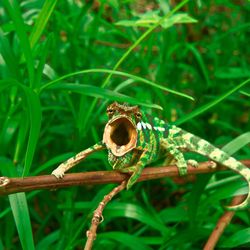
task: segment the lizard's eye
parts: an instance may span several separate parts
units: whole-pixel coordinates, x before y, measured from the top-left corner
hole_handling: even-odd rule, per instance
[[[141,119],[142,118],[142,114],[139,112],[138,111],[135,115],[137,119]]]
[[[108,108],[107,111],[108,116],[112,116],[114,113],[114,109],[110,108]]]

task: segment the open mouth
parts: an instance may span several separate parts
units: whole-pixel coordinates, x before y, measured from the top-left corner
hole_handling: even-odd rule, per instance
[[[121,116],[120,116],[109,122],[106,126],[104,130],[103,139],[103,141],[112,152],[115,156],[121,156],[125,154],[131,150],[136,147],[137,137],[137,132],[136,128],[133,124],[127,117]]]

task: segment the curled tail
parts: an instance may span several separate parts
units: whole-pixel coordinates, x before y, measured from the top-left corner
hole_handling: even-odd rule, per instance
[[[243,176],[247,182],[248,184],[248,194],[246,198],[241,204],[234,206],[227,206],[226,208],[233,211],[245,209],[249,207],[250,203],[250,169],[249,169],[244,165],[243,164],[232,157],[229,156],[228,159],[223,162],[221,162],[221,164],[237,172]],[[226,156],[227,154],[222,151]]]
[[[248,189],[249,189],[247,197],[241,204],[235,206],[231,206],[227,207],[226,208],[230,210],[237,210],[246,209],[250,204],[250,169],[223,151],[215,147],[211,144],[205,140],[202,139],[191,134],[183,131],[183,138],[185,138],[185,142],[187,149],[191,151],[196,152],[207,157],[212,160],[229,168],[238,173],[244,177],[248,184]]]

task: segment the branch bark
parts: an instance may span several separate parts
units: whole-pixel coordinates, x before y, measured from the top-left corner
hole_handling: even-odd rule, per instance
[[[87,239],[84,250],[91,250],[93,245],[93,243],[96,238],[96,232],[99,225],[104,219],[102,214],[104,209],[108,203],[109,202],[110,202],[112,198],[124,189],[126,188],[126,181],[123,181],[120,185],[114,188],[109,194],[105,195],[103,199],[99,204],[97,208],[94,212],[92,219],[90,229],[87,231],[86,236],[87,234]]]
[[[217,224],[214,229],[204,247],[203,250],[209,250],[214,249],[221,236],[226,228],[230,223],[232,219],[235,214],[235,211],[225,211],[218,221]],[[235,196],[232,200],[230,206],[234,206],[239,204],[245,200],[246,196],[244,195],[238,195],[240,196]]]
[[[129,175],[121,173],[117,171],[94,171],[88,172],[66,174],[63,179],[58,179],[51,175],[32,176],[23,178],[16,178],[0,177],[0,196],[8,195],[13,193],[24,192],[41,189],[55,189],[72,186],[90,185],[113,183],[120,183],[125,180],[127,180]],[[178,170],[176,166],[165,166],[161,167],[151,167],[145,168],[142,172],[141,176],[139,177],[138,182],[166,177],[178,177],[179,175]],[[219,166],[215,168],[211,168],[211,162],[207,161],[199,164],[199,167],[195,168],[191,166],[188,166],[188,175],[193,175],[214,172],[227,169],[229,168]],[[245,160],[241,162],[250,168],[250,160]]]

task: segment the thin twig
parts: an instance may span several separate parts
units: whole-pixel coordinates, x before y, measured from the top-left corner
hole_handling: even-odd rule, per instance
[[[229,224],[235,214],[235,211],[226,211],[220,218],[218,221],[216,226],[210,236],[203,249],[204,250],[210,250],[214,249],[220,237],[223,233],[225,229]],[[235,196],[232,200],[230,206],[234,206],[239,204],[244,201],[244,199],[247,197],[244,195],[238,195],[240,196]]]
[[[120,183],[123,181],[128,179],[129,174],[123,174],[117,171],[93,171],[91,172],[86,172],[78,173],[66,174],[63,179],[58,179],[51,175],[46,175],[36,176],[21,178],[16,178],[0,177],[0,195],[7,195],[20,192],[25,192],[42,189],[50,189],[52,190],[60,188],[72,186],[91,185],[113,183]],[[176,166],[166,166],[162,167],[149,167],[144,169],[138,181],[143,181],[157,179],[165,177],[178,177],[179,173]],[[192,175],[215,172],[228,169],[225,167],[221,167],[211,168],[211,164],[208,160],[208,162],[199,163],[199,167],[195,168],[191,166],[188,167],[188,174]],[[250,168],[250,160],[246,160],[241,162]]]
[[[114,188],[108,195],[104,196],[103,200],[100,202],[97,208],[94,212],[92,219],[90,228],[87,232],[87,239],[84,250],[88,250],[92,249],[93,243],[96,238],[96,234],[97,228],[99,225],[104,219],[102,214],[105,207],[109,201],[111,201],[112,198],[120,192],[126,187],[126,181],[123,181],[120,185]]]
[[[128,48],[133,44],[129,43],[122,43],[124,44],[118,43],[114,43],[106,41],[98,40],[97,41],[96,39],[95,44],[111,47],[113,48],[126,49]],[[159,52],[159,48],[156,46],[151,47],[150,45],[150,48],[146,46],[147,47],[143,47],[143,48],[146,53],[149,49],[152,52]],[[135,49],[134,47],[134,51],[140,51],[142,47],[143,46],[138,45]]]

